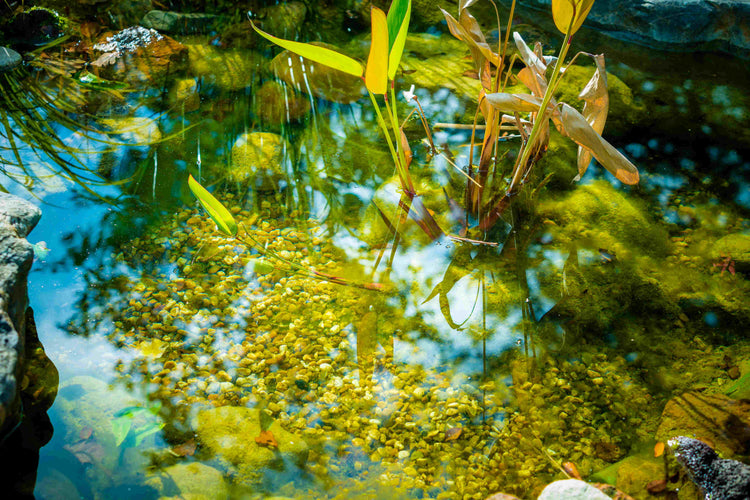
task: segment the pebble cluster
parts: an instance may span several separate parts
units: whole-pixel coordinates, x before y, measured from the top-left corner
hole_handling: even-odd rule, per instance
[[[315,482],[295,485],[294,497],[342,497],[346,491],[416,497],[481,499],[500,491],[528,498],[555,477],[564,477],[558,466],[572,460],[586,473],[618,460],[641,435],[649,435],[649,395],[627,375],[625,360],[585,354],[576,360],[535,359],[531,364],[517,355],[506,372],[479,381],[443,365],[431,371],[416,363],[393,362],[393,341],[410,342],[402,332],[429,330],[417,317],[405,317],[398,307],[388,307],[383,292],[327,283],[291,268],[271,255],[318,271],[337,274],[347,258],[331,245],[316,221],[266,219],[235,206],[231,210],[245,232],[267,255],[219,234],[205,215],[185,209],[121,251],[115,259],[134,270],[119,299],[112,298],[107,314],[113,315],[112,341],[134,355],[118,367],[127,383],[146,385],[150,394],[176,411],[166,430],[189,426],[191,409],[204,405],[241,405],[259,408],[289,431],[302,435],[312,449],[307,467]],[[236,201],[223,199],[230,208]]]

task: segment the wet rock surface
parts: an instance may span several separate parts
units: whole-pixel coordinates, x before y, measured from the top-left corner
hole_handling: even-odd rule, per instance
[[[689,473],[694,482],[704,491],[706,499],[739,500],[750,498],[750,466],[734,460],[720,459],[715,451],[708,445],[700,440],[679,436],[669,441],[669,445],[673,450],[678,461]]]
[[[750,451],[750,403],[719,395],[706,395],[695,392],[687,392],[670,400],[664,409],[659,427],[656,434],[657,440],[665,442],[677,435],[691,435],[712,443],[715,448],[726,456],[747,455]]]
[[[32,246],[24,239],[42,216],[40,210],[26,201],[11,195],[0,193],[0,430],[7,431],[20,417],[20,393],[25,363],[26,310],[28,306],[27,287],[27,278],[33,259]]]
[[[151,10],[145,15],[141,21],[143,27],[171,34],[191,34],[208,33],[215,29],[222,20],[220,16],[210,14],[198,13],[182,13],[169,11]]]
[[[683,50],[721,50],[746,57],[750,56],[750,33],[747,28],[746,20],[750,17],[750,3],[743,0],[598,0],[593,6],[587,19],[586,24],[621,40],[656,46],[660,49]],[[520,4],[549,11],[551,0],[522,0]]]
[[[9,48],[5,47],[0,47],[0,73],[11,71],[17,67],[22,63],[22,59],[21,55],[17,52]]]
[[[187,68],[188,52],[185,46],[169,37],[160,34],[155,30],[137,26],[128,28],[103,38],[93,47],[99,56],[92,64],[100,69],[102,77],[109,79],[134,83],[150,83],[154,85],[163,85],[169,76],[178,75]]]

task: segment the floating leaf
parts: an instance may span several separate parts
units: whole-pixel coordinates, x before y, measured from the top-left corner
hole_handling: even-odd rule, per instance
[[[255,441],[258,445],[271,448],[278,448],[278,444],[272,432],[267,430],[261,431],[259,436],[255,437]]]
[[[579,112],[564,102],[561,106],[560,120],[562,124],[564,133],[581,146],[589,150],[599,162],[603,166],[619,180],[625,184],[634,185],[638,183],[639,179],[638,170],[627,158],[596,132]]]
[[[144,439],[149,436],[161,430],[165,426],[165,422],[152,422],[144,425],[134,430],[135,438],[135,446],[139,446]]]
[[[166,348],[168,344],[159,339],[155,338],[154,339],[146,340],[141,341],[137,346],[137,348],[144,356],[152,358],[158,358],[162,355]],[[141,409],[144,411],[146,409]]]
[[[594,0],[551,0],[552,15],[557,28],[561,33],[566,34],[570,27],[570,35],[573,35],[581,26],[593,6]]]
[[[485,96],[486,100],[494,107],[504,112],[538,112],[542,99],[538,97],[527,94],[493,93]]]
[[[271,42],[312,61],[317,62],[332,68],[354,76],[361,77],[364,71],[363,67],[357,60],[330,49],[305,43],[297,42],[283,39],[275,37],[259,29],[250,21],[253,28],[256,32]]]
[[[125,418],[132,419],[136,415],[147,411],[145,408],[137,406],[131,406],[133,407],[128,407],[121,410],[115,414],[115,418]]]
[[[369,55],[365,73],[365,83],[368,90],[374,94],[385,94],[387,89],[388,65],[388,27],[385,13],[377,7],[373,7],[371,11],[372,36]]]
[[[82,440],[87,440],[92,436],[93,432],[93,428],[89,426],[85,426],[87,427],[82,428],[80,432],[79,433],[79,438]]]
[[[231,214],[218,200],[190,175],[188,182],[190,189],[211,218],[216,224],[220,231],[228,236],[234,236],[238,229],[235,221]]]
[[[175,446],[171,448],[172,453],[178,456],[182,457],[189,456],[194,456],[197,446],[195,439],[191,439],[183,443]]]
[[[393,81],[401,59],[408,31],[411,9],[411,0],[394,0],[389,9],[387,17],[389,52],[388,61],[388,79]]]
[[[116,446],[120,446],[127,436],[130,430],[132,423],[132,417],[117,418],[112,421],[112,428],[116,443]]]

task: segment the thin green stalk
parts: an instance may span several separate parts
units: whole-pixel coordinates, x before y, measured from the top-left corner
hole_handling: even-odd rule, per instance
[[[401,144],[400,129],[398,124],[397,111],[394,86],[391,84],[391,105],[386,101],[385,103],[388,110],[390,111],[389,114],[396,144],[396,148],[398,156],[397,160],[400,166],[400,170],[403,174],[404,180],[405,182],[403,186],[409,193],[414,193],[414,187],[407,167],[404,149]]]
[[[377,116],[379,126],[380,126],[384,134],[390,151],[397,168],[399,167],[397,160],[398,156],[392,142],[387,126],[383,117],[378,103],[374,95],[368,89],[368,93],[370,97]]]
[[[547,111],[547,107],[556,87],[556,83],[560,76],[560,69],[564,59],[568,51],[571,35],[571,29],[569,28],[564,39],[560,52],[553,71],[551,81],[548,83],[546,91],[541,104],[539,113],[535,121],[515,172],[509,187],[507,193],[511,194],[522,176],[524,168],[528,160],[542,127],[548,121]]]

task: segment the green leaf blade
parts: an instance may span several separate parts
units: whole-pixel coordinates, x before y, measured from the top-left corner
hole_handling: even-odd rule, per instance
[[[192,192],[211,218],[216,224],[219,230],[226,235],[231,237],[236,235],[238,228],[236,223],[230,212],[208,191],[190,175],[189,177],[188,184]]]
[[[251,20],[251,25],[257,33],[271,42],[300,56],[313,61],[354,76],[362,77],[365,68],[357,60],[327,48],[309,44],[282,39],[269,34],[259,29]]]
[[[387,16],[388,36],[389,46],[388,79],[393,80],[402,56],[408,31],[411,9],[411,0],[394,0],[389,9]]]

